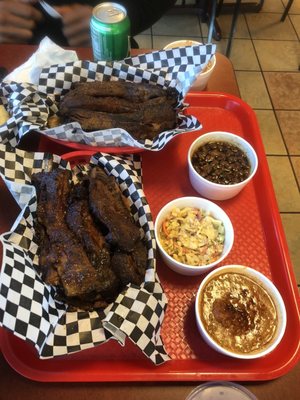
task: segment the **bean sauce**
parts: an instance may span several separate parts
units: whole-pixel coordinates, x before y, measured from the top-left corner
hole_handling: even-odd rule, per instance
[[[217,342],[223,347],[236,353],[244,354],[255,353],[266,348],[273,339],[278,322],[278,318],[275,306],[272,299],[263,287],[250,278],[241,274],[228,272],[211,279],[205,288],[199,303],[201,319],[206,329],[213,338]]]
[[[248,158],[244,151],[241,150],[238,146],[224,141],[215,141],[206,143],[198,148],[193,155],[191,161],[193,166],[199,175],[206,179],[215,183],[227,185],[230,184],[235,184],[244,181],[250,174],[250,163]]]

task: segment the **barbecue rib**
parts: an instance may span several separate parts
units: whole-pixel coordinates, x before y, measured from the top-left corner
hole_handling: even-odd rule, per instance
[[[97,278],[99,282],[98,291],[104,299],[108,300],[108,301],[113,299],[117,293],[119,288],[119,279],[111,268],[110,250],[101,231],[98,228],[93,220],[89,210],[88,197],[88,187],[83,182],[77,185],[72,189],[69,201],[69,204],[66,215],[66,219],[68,226],[84,248],[92,265],[97,270]]]
[[[133,83],[122,81],[112,81],[106,82],[94,81],[96,82],[77,83],[64,97],[60,103],[59,108],[59,114],[68,121],[76,121],[80,123],[83,130],[92,131],[104,129],[121,128],[125,129],[137,139],[152,139],[159,133],[166,130],[173,129],[176,125],[176,112],[175,108],[178,100],[178,93],[176,89],[172,88],[164,89],[158,86],[144,83]]]
[[[50,172],[41,172],[33,176],[33,183],[36,185],[38,202],[37,211],[38,229],[40,233],[40,237],[46,245],[41,253],[40,262],[40,266],[43,277],[47,283],[56,285],[59,282],[62,286],[67,297],[80,296],[98,290],[99,284],[96,271],[92,266],[86,254],[72,233],[68,228],[65,222],[65,216],[68,196],[70,191],[70,187],[69,180],[70,176],[67,170],[57,169]]]
[[[130,253],[126,253],[119,251],[115,252],[112,257],[112,268],[118,276],[121,281],[122,285],[125,287],[128,283],[132,283],[138,286],[144,281],[145,270],[145,266],[147,261],[147,253],[146,248],[142,241],[136,243],[134,250]]]
[[[40,251],[39,258],[39,266],[42,277],[46,283],[56,286],[57,290],[57,298],[66,302],[71,310],[78,308],[89,310],[96,308],[105,308],[130,283],[140,285],[144,279],[147,262],[147,252],[146,247],[141,239],[138,227],[134,224],[130,212],[125,203],[125,199],[113,177],[108,177],[101,167],[93,167],[89,175],[82,179],[78,184],[71,186],[70,182],[71,172],[61,169],[33,174],[32,181],[36,188],[37,198],[37,217],[35,223],[36,233]]]
[[[142,139],[153,139],[158,133],[175,128],[175,123],[176,113],[173,108],[164,103],[159,106],[148,104],[148,106],[144,105],[137,106],[135,112],[119,113],[113,113],[97,111],[94,111],[87,109],[74,108],[69,110],[69,117],[71,120],[79,122],[83,130],[88,131],[102,130],[106,129],[121,128],[127,131],[137,138]]]
[[[73,187],[71,191],[66,216],[66,221],[68,226],[83,246],[88,255],[93,267],[97,269],[110,267],[110,252],[104,236],[101,231],[97,227],[89,211],[88,196],[88,192],[87,181]]]
[[[125,99],[131,102],[140,103],[158,97],[163,97],[169,100],[175,105],[174,100],[178,94],[176,89],[172,88],[164,89],[157,85],[145,83],[135,83],[123,81],[93,81],[91,82],[86,82],[82,83],[78,82],[73,85],[73,87],[69,93],[74,92],[74,95],[100,97],[113,97]],[[64,102],[68,95],[66,95],[62,102]]]
[[[93,213],[108,229],[110,233],[111,241],[112,245],[119,247],[122,250],[126,252],[131,252],[134,248],[136,243],[140,238],[139,228],[135,224],[129,210],[124,202],[122,194],[113,176],[108,176],[100,167],[95,167],[91,169],[89,177],[90,181],[89,188],[89,201],[90,207]]]

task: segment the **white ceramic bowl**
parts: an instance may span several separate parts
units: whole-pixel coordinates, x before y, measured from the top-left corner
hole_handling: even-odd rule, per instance
[[[201,195],[212,200],[224,200],[229,199],[235,196],[249,183],[256,173],[258,166],[258,159],[255,151],[251,145],[244,139],[239,136],[232,133],[220,131],[216,131],[214,132],[210,132],[198,137],[191,145],[188,152],[188,161],[189,179],[194,189]],[[237,146],[246,153],[247,156],[250,163],[250,173],[247,179],[241,182],[234,184],[227,184],[229,185],[215,183],[208,180],[201,176],[195,169],[192,164],[192,156],[198,148],[208,142],[212,142],[214,141],[225,141],[233,144]]]
[[[211,59],[207,64],[206,66],[197,77],[196,81],[193,84],[193,88],[194,90],[198,90],[200,91],[205,89],[207,85],[209,79],[216,65],[216,57],[214,54]],[[173,48],[188,46],[199,45],[203,45],[201,44],[203,43],[192,40],[187,40],[180,40],[172,42],[168,44],[164,47],[164,50],[167,50]]]
[[[166,50],[174,48],[181,47],[197,45],[202,45],[202,43],[197,41],[187,39],[183,39],[181,40],[174,41],[172,42],[167,44],[163,49]]]
[[[216,265],[224,260],[224,259],[229,253],[233,245],[234,239],[234,232],[232,224],[228,216],[219,206],[208,200],[198,197],[180,197],[166,204],[159,212],[155,221],[155,233],[157,244],[163,259],[167,266],[177,273],[184,275],[200,275],[212,269]],[[223,252],[218,260],[206,265],[193,266],[181,263],[182,262],[177,261],[165,251],[160,241],[159,234],[162,224],[174,207],[184,208],[185,207],[193,207],[210,212],[211,216],[223,222],[225,230],[225,236]]]
[[[193,89],[201,91],[205,89],[210,78],[216,65],[216,57],[214,54],[211,59],[209,61],[206,66],[197,77],[196,81],[193,84]]]
[[[286,327],[286,309],[282,298],[279,292],[273,283],[264,275],[258,271],[252,268],[240,265],[229,265],[217,268],[210,272],[203,280],[200,285],[196,296],[195,305],[195,311],[197,326],[200,333],[207,344],[217,351],[228,356],[241,359],[252,359],[262,357],[273,351],[280,342],[284,334]],[[235,273],[243,275],[251,279],[261,286],[262,286],[272,299],[276,309],[277,315],[277,327],[271,341],[261,350],[256,350],[255,352],[243,353],[231,351],[221,346],[209,333],[205,327],[201,317],[201,308],[200,304],[204,289],[210,280],[220,275],[225,273]],[[224,330],[224,337],[229,334]],[[217,286],[219,290],[221,285]]]

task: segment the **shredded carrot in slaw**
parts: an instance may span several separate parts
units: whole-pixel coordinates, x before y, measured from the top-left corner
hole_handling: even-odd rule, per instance
[[[218,259],[221,255],[224,247],[225,233],[223,222],[214,218],[203,210],[191,207],[179,208],[175,207],[163,222],[159,234],[160,241],[165,251],[172,257],[179,262],[193,266],[206,265]]]

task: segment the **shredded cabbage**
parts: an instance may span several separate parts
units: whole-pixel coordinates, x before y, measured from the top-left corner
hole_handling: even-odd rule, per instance
[[[181,208],[175,207],[163,222],[159,234],[159,238],[163,248],[169,255],[179,262],[193,266],[206,265],[216,261],[221,255],[224,247],[225,229],[222,221],[215,219],[208,213],[200,209],[189,207]]]

